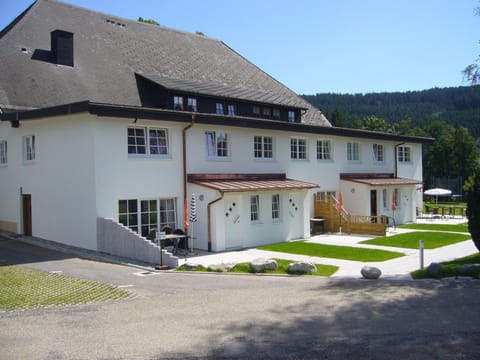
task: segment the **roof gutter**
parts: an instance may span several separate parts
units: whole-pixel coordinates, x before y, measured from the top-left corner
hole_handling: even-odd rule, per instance
[[[276,120],[269,120],[238,116],[232,116],[204,113],[197,113],[193,115],[196,117],[195,123],[223,126],[245,127],[270,130],[274,129],[279,131],[296,132],[337,136],[345,136],[357,138],[379,139],[389,141],[403,141],[417,143],[431,143],[435,139],[423,137],[389,134],[371,131],[336,127],[330,127],[297,123],[292,123]],[[87,101],[80,102],[39,109],[16,112],[11,112],[0,114],[0,121],[16,121],[40,119],[46,117],[58,116],[76,113],[85,112],[102,117],[130,118],[135,117],[139,117],[149,120],[165,120],[165,115],[169,116],[169,120],[180,122],[190,122],[191,113],[171,110],[125,105],[99,103]]]
[[[186,143],[186,132],[193,126],[195,122],[196,116],[197,115],[193,114],[191,119],[191,123],[182,130],[182,136],[183,158],[183,183],[184,217],[184,222],[183,227],[186,235],[188,233],[189,224],[188,221],[188,211],[187,188],[187,166]]]
[[[220,191],[220,197],[208,203],[207,210],[208,233],[208,251],[211,252],[212,250],[212,244],[211,217],[211,206],[220,201],[223,200],[224,196],[224,192],[222,191]]]

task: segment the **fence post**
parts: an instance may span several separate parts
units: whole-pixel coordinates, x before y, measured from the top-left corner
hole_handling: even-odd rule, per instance
[[[424,242],[425,241],[421,240],[419,242],[419,251],[420,265],[420,269],[423,270],[424,268]]]

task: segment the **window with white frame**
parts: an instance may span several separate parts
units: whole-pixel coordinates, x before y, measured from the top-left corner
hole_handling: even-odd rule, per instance
[[[295,112],[293,111],[288,111],[288,121],[291,122],[295,122]]]
[[[23,149],[24,161],[29,162],[34,161],[36,156],[35,149],[35,136],[33,135],[28,135],[30,136],[25,136],[23,139]]]
[[[329,140],[317,140],[317,159],[320,160],[331,160],[331,141]]]
[[[129,228],[134,232],[138,232],[138,201],[135,199],[129,199],[127,200],[120,200],[118,205],[119,209],[118,218],[120,223]]]
[[[382,204],[384,209],[386,209],[388,206],[387,189],[383,189],[382,192]]]
[[[143,236],[147,236],[153,229],[158,231],[167,226],[175,230],[177,221],[176,212],[176,198],[168,198],[166,199],[137,199],[119,200],[118,207],[118,219],[120,223]]]
[[[320,191],[315,193],[315,201],[318,202],[327,203],[330,201],[331,197],[335,197],[336,196],[336,192],[334,191]]]
[[[196,112],[197,110],[197,100],[196,98],[188,97],[187,100],[187,110],[192,112]]]
[[[157,200],[140,200],[140,235],[147,237],[151,230],[155,230],[159,231],[158,226],[158,213]]]
[[[169,154],[168,131],[167,129],[148,127],[142,127],[137,126],[133,127],[128,127],[127,131],[128,137],[128,155],[141,155],[164,156]]]
[[[7,143],[7,142],[5,139],[4,141],[0,141],[0,165],[6,165],[8,162]]]
[[[176,200],[175,198],[169,198],[165,199],[159,199],[159,230],[166,226],[170,227],[172,229],[176,228],[177,219]]]
[[[291,138],[290,144],[291,146],[291,159],[300,160],[306,160],[307,158],[307,152],[306,139],[295,138]]]
[[[208,131],[205,133],[206,143],[207,158],[226,158],[229,156],[228,143],[228,134],[225,132]]]
[[[347,143],[347,160],[350,161],[358,161],[360,160],[359,143]]]
[[[216,105],[216,114],[222,114],[223,116],[224,112],[224,104],[220,102],[217,102]]]
[[[373,158],[375,162],[384,162],[384,146],[381,144],[373,144]]]
[[[407,162],[411,162],[411,148],[407,146],[399,146],[398,149],[398,161],[401,162],[405,163]]]
[[[280,195],[278,194],[273,194],[272,197],[272,219],[275,220],[279,220],[280,218]]]
[[[228,104],[227,107],[227,114],[231,116],[237,115],[236,114],[236,108],[234,104]]]
[[[259,221],[260,208],[259,195],[251,195],[250,198],[250,207],[251,221],[254,222]]]
[[[183,96],[174,96],[174,110],[182,110],[184,109],[183,100],[184,102]]]
[[[254,155],[255,159],[267,159],[271,160],[273,157],[273,138],[270,136],[254,136]]]
[[[394,190],[394,197],[395,207],[398,208],[400,204],[399,197],[399,190],[400,189],[396,188]],[[393,202],[393,199],[392,200]]]

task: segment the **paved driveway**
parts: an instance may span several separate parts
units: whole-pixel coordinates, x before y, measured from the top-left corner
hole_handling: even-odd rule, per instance
[[[0,313],[0,346],[2,359],[150,359],[173,358],[342,358],[351,357],[357,359],[386,358],[401,359],[476,358],[480,352],[480,311],[478,305],[480,294],[480,281],[381,281],[240,275],[156,273],[139,277],[140,268],[84,260],[0,239],[0,259],[39,269],[61,271],[65,274],[103,281],[124,286],[136,294],[135,298],[116,302]]]

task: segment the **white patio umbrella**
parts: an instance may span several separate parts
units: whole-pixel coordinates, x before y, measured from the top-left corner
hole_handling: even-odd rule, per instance
[[[425,195],[434,196],[436,197],[436,202],[438,202],[438,196],[446,196],[451,195],[452,191],[447,189],[437,188],[433,188],[425,191],[424,192]]]

